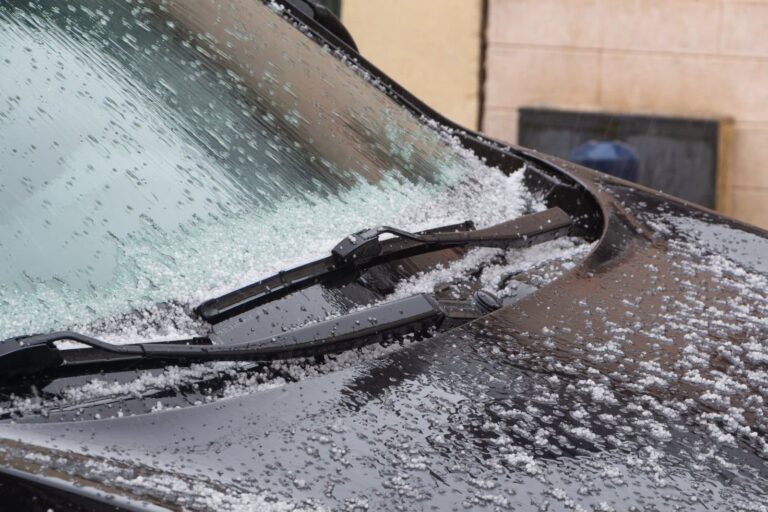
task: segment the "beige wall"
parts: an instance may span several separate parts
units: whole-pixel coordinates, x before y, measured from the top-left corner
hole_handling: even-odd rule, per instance
[[[482,20],[482,0],[342,0],[342,20],[351,33],[364,56],[434,109],[463,126],[476,129],[479,112],[480,38]]]
[[[768,0],[489,0],[485,130],[491,136],[513,142],[517,140],[517,107],[535,106],[728,118],[733,121],[730,141],[724,149],[724,177],[718,185],[718,208],[746,221],[768,228]]]

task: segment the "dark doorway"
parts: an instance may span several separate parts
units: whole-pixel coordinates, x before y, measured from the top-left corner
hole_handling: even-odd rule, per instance
[[[627,143],[636,150],[640,158],[638,183],[711,208],[715,207],[715,193],[718,158],[720,121],[709,119],[696,119],[643,115],[634,115],[610,113],[592,113],[536,108],[520,108],[519,113],[519,144],[566,159],[574,148],[591,140],[618,140]]]

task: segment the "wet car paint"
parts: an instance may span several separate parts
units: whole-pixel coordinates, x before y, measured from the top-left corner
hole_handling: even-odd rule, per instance
[[[82,456],[121,475],[168,474],[178,479],[251,494],[270,493],[278,500],[339,508],[363,501],[373,508],[500,506],[513,508],[572,502],[585,506],[605,502],[622,509],[629,506],[738,509],[745,503],[765,500],[766,469],[763,449],[751,442],[765,436],[764,405],[747,405],[748,397],[766,390],[748,389],[732,396],[730,407],[742,407],[746,424],[754,439],[745,436],[719,451],[720,461],[698,461],[702,443],[713,443],[700,419],[719,408],[700,399],[703,389],[676,374],[688,330],[671,327],[663,314],[664,296],[678,301],[687,293],[682,278],[695,288],[702,316],[728,292],[708,272],[685,272],[685,255],[674,254],[667,245],[680,234],[660,234],[643,219],[661,215],[701,224],[697,238],[717,252],[723,231],[740,246],[730,256],[743,265],[754,266],[767,243],[758,231],[642,190],[578,170],[578,179],[595,179],[590,186],[604,208],[608,226],[595,251],[574,270],[541,290],[479,321],[352,368],[238,398],[152,414],[106,420],[0,427],[3,436],[24,444],[3,451],[6,463],[28,452],[48,453],[65,468]],[[661,388],[640,383],[649,373],[649,362],[665,377]],[[668,432],[660,437],[636,423],[649,416]],[[727,364],[715,350],[706,370],[727,372]],[[669,340],[662,343],[642,329],[662,325]],[[685,405],[672,419],[652,406]],[[717,242],[707,242],[706,226],[714,224]],[[615,347],[619,329],[627,329],[624,346]],[[547,428],[546,443],[536,443],[536,430]],[[122,492],[136,488],[131,478],[123,477]],[[571,415],[580,408],[590,411],[577,422]],[[150,488],[140,491],[162,501]],[[688,311],[681,321],[697,321]],[[733,465],[726,471],[718,467],[723,461]]]
[[[727,257],[735,269],[765,279],[766,233],[678,200],[534,153],[467,136],[466,144],[493,158],[529,161],[549,174],[584,187],[584,202],[597,204],[604,228],[595,250],[572,271],[545,287],[472,324],[339,371],[238,397],[139,416],[61,423],[0,425],[2,464],[49,475],[64,473],[86,485],[177,509],[258,506],[348,509],[576,508],[737,510],[767,506],[765,406],[761,399],[767,390],[749,379],[749,372],[760,372],[766,363],[736,352],[751,337],[765,341],[765,294],[754,288],[745,294],[713,268],[702,268],[706,255]],[[713,401],[706,393],[721,374],[736,383],[723,402]],[[738,296],[754,321],[738,317],[728,301]],[[701,382],[688,379],[694,344]],[[718,413],[744,419],[730,428]],[[718,442],[714,426],[734,439]],[[582,204],[572,210],[590,210]]]

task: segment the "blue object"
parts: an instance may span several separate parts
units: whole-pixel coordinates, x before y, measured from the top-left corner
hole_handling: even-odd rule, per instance
[[[636,182],[638,178],[639,164],[639,157],[636,151],[628,144],[618,141],[590,141],[576,148],[570,153],[569,160],[580,165],[594,169],[622,179]]]

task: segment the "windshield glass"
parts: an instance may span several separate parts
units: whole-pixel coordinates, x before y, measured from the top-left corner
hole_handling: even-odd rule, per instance
[[[348,233],[370,225],[388,223],[408,228],[465,220],[466,211],[452,209],[453,219],[423,208],[448,188],[484,167],[477,160],[462,153],[371,84],[353,64],[341,60],[280,18],[280,9],[249,1],[213,2],[169,2],[110,0],[5,1],[0,8],[0,195],[0,337],[59,329],[163,302],[186,305],[321,254]]]

